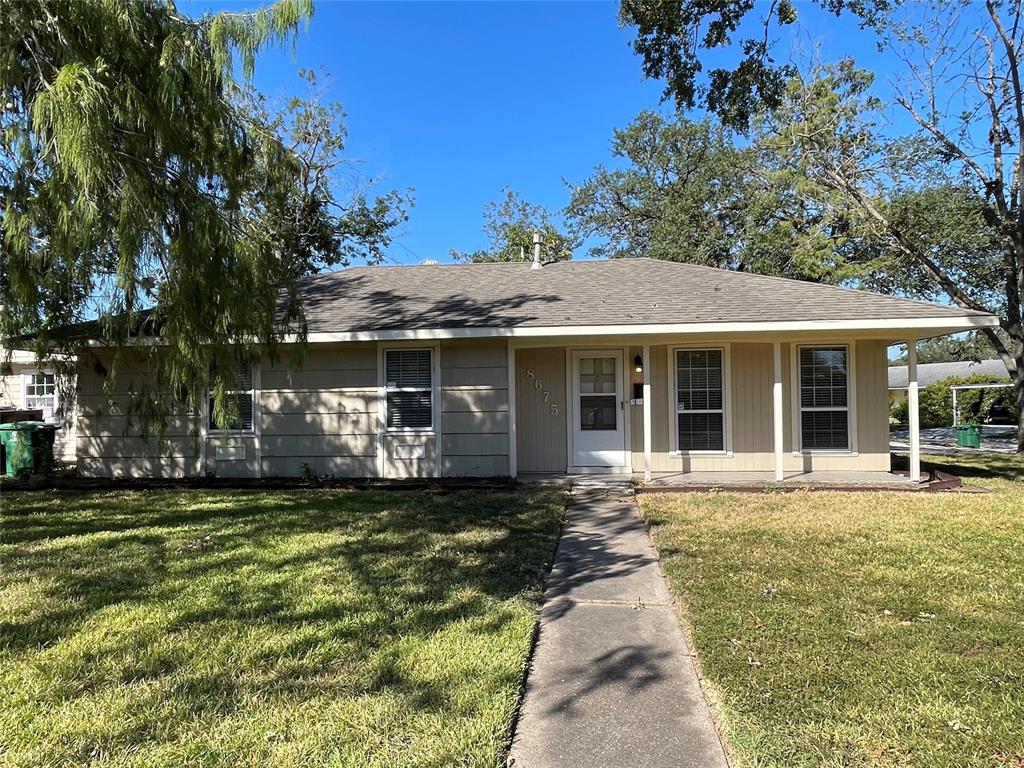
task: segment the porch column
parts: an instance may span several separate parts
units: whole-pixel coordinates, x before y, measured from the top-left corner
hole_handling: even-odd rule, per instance
[[[784,453],[783,392],[781,342],[773,342],[773,437],[774,459],[774,480],[779,481],[784,480]]]
[[[652,403],[650,373],[650,344],[644,344],[642,349],[643,371],[643,439],[644,461],[644,482],[650,482],[652,478]]]
[[[912,481],[920,481],[921,477],[920,460],[920,425],[916,339],[911,339],[907,341],[908,357],[908,411],[910,452],[909,457],[909,463],[910,477]]]

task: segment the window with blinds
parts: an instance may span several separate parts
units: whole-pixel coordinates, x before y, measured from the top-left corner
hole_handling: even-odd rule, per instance
[[[211,390],[208,396],[208,424],[210,430],[229,431],[252,431],[254,422],[254,382],[253,367],[248,364],[239,363],[234,369],[234,387],[226,392],[229,414],[224,424],[219,423],[214,413],[214,394]]]
[[[844,347],[801,347],[799,351],[799,382],[801,447],[806,450],[850,450],[848,349]]]
[[[414,349],[385,350],[385,376],[387,429],[394,430],[432,429],[433,425],[433,367],[432,350]]]
[[[724,352],[720,349],[702,350],[676,350],[676,396],[677,446],[680,451],[725,451],[725,431]]]

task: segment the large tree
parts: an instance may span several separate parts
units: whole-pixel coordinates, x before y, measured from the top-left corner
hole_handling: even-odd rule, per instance
[[[964,334],[938,337],[919,342],[916,348],[918,361],[923,364],[959,361],[980,361],[994,358],[995,352],[985,335],[974,332]],[[903,351],[899,356],[891,359],[891,364],[906,365],[908,361],[907,352]]]
[[[1001,328],[984,332],[1012,376],[1019,410],[1024,414],[1024,323],[1020,306],[1024,295],[1024,106],[1021,65],[1024,43],[1021,1],[950,4],[943,2],[905,4],[883,0],[822,0],[816,4],[837,14],[848,11],[877,32],[878,45],[897,61],[890,104],[871,76],[849,60],[802,76],[792,61],[780,64],[773,37],[780,27],[796,22],[796,7],[786,0],[756,6],[752,0],[734,3],[622,0],[621,20],[636,27],[635,50],[643,57],[645,74],[667,80],[665,95],[682,107],[703,106],[738,132],[754,131],[754,144],[768,161],[759,163],[774,186],[791,189],[799,200],[827,221],[846,220],[854,247],[841,256],[846,263],[871,267],[863,272],[863,284],[890,292],[943,299],[967,308],[991,310],[999,315]],[[703,61],[713,50],[723,64],[703,76]],[[1019,428],[1019,449],[1024,452],[1024,421]]]
[[[277,114],[247,87],[259,51],[267,45],[288,42],[312,12],[312,0],[283,0],[252,13],[231,12],[194,18],[181,13],[171,0],[30,0],[5,4],[0,20],[0,195],[3,201],[0,339],[5,347],[24,346],[27,334],[38,355],[73,349],[78,340],[66,330],[90,319],[89,335],[101,334],[119,353],[106,371],[113,380],[121,351],[132,346],[154,372],[153,400],[141,409],[160,425],[170,407],[168,392],[182,394],[193,414],[204,397],[208,371],[222,416],[230,407],[223,397],[237,358],[280,343],[287,333],[304,339],[301,303],[296,301],[295,282],[303,275],[361,256],[378,259],[402,213],[398,198],[389,195],[374,201],[339,189],[337,170],[344,139],[340,110],[313,99],[293,101]],[[138,335],[160,335],[160,346],[132,344]]]
[[[774,36],[780,29],[798,22],[797,5],[791,0],[773,0],[761,3],[748,0],[621,0],[620,19],[624,25],[635,28],[634,49],[642,58],[645,76],[665,80],[665,97],[674,100],[680,110],[703,106],[734,130],[745,131],[752,117],[765,106],[774,107],[780,105],[788,80],[797,73],[792,61],[778,61],[773,50]],[[838,17],[846,10],[864,26],[875,27],[884,22],[886,11],[900,0],[815,0],[816,5]],[[723,64],[704,73],[704,58],[717,55]]]
[[[734,133],[711,119],[695,120],[645,111],[613,137],[612,153],[619,161],[614,169],[599,165],[588,179],[574,188],[565,213],[575,236],[592,241],[590,255],[615,258],[640,256],[822,281],[839,281],[859,274],[859,267],[846,255],[852,244],[844,215],[809,204],[796,192],[795,179],[755,145],[740,145]]]
[[[513,190],[506,188],[501,191],[504,197],[499,201],[491,201],[485,205],[483,231],[488,240],[486,248],[469,252],[452,249],[450,254],[454,260],[472,262],[503,262],[528,261],[533,258],[533,243],[534,233],[540,233],[542,242],[542,258],[547,261],[571,260],[575,242],[557,227],[550,212],[542,206],[530,203]]]
[[[1010,374],[1018,405],[1024,407],[1024,171],[1020,152],[1024,142],[1024,89],[1020,62],[1024,49],[1023,5],[1018,1],[1005,5],[917,6],[911,22],[892,21],[884,41],[900,62],[902,74],[894,85],[894,108],[906,118],[913,130],[896,132],[883,120],[885,104],[874,94],[873,77],[847,60],[792,82],[783,101],[761,128],[763,141],[805,182],[801,193],[817,205],[850,211],[884,255],[885,264],[874,280],[892,292],[943,299],[968,309],[992,311],[1000,317],[1000,328],[983,331]],[[1019,450],[1024,451],[1024,421],[1019,428]]]

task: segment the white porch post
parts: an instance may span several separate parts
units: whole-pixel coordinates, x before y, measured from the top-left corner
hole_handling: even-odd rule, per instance
[[[910,451],[909,458],[909,465],[910,477],[912,481],[920,481],[921,477],[920,458],[920,425],[916,339],[911,339],[907,341],[908,357],[908,410]]]
[[[784,457],[783,392],[781,343],[776,341],[773,345],[773,435],[774,461],[774,476],[776,481],[784,481]]]
[[[644,344],[642,349],[643,373],[643,438],[644,460],[644,480],[649,483],[652,479],[652,402],[650,374],[650,344]]]

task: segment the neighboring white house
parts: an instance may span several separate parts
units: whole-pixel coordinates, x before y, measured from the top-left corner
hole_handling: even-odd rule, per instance
[[[997,324],[990,314],[818,284],[648,259],[552,263],[541,268],[516,263],[353,268],[305,279],[300,288],[308,320],[308,345],[300,368],[287,343],[279,360],[267,358],[240,373],[239,421],[226,430],[204,412],[198,455],[188,434],[194,415],[182,413],[172,419],[162,446],[142,437],[129,415],[129,393],[147,387],[150,375],[142,361],[126,357],[112,393],[104,393],[103,362],[111,353],[99,339],[90,348],[99,364],[79,366],[78,468],[84,475],[177,476],[200,474],[251,477],[315,474],[356,477],[516,476],[522,473],[611,472],[763,472],[778,479],[810,471],[889,472],[887,346]],[[914,359],[909,368],[912,404],[917,403]],[[911,459],[912,473],[920,475],[916,446]]]
[[[44,421],[59,425],[55,438],[54,455],[59,461],[74,462],[76,443],[75,423],[76,411],[73,382],[61,387],[54,367],[45,363],[38,364],[34,354],[20,350],[12,350],[10,360],[11,374],[0,375],[0,410],[40,410]],[[0,362],[6,358],[6,352],[0,349]]]
[[[1010,378],[1005,365],[1000,359],[988,359],[977,361],[959,361],[918,364],[918,384],[922,388],[952,377],[960,377],[965,378],[977,375],[983,375],[998,379],[1005,379],[1009,384]],[[888,368],[888,386],[891,393],[901,393],[905,397],[908,385],[908,370],[906,365],[895,365]]]

